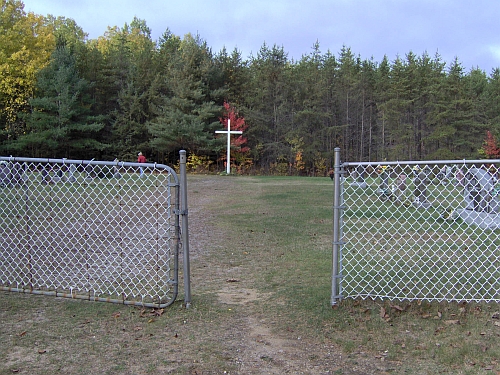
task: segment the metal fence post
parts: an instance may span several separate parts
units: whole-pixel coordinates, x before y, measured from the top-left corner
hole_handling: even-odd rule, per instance
[[[188,218],[187,189],[186,157],[186,151],[184,150],[179,151],[180,157],[180,178],[181,200],[181,208],[180,208],[182,220],[181,225],[183,256],[183,265],[184,287],[184,298],[185,306],[189,309],[191,302],[190,271],[189,248]]]
[[[341,277],[340,273],[339,258],[341,242],[340,235],[341,237],[341,222],[340,224],[342,204],[341,196],[342,192],[341,185],[341,179],[340,152],[340,148],[334,148],[334,186],[333,209],[333,243],[332,266],[332,286],[331,303],[332,307],[337,304],[341,297],[340,292],[340,283],[339,281]]]

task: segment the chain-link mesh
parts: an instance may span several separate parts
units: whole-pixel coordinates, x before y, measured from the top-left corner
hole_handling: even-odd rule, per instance
[[[341,293],[344,297],[383,298],[402,300],[469,301],[500,301],[500,189],[499,174],[495,167],[499,160],[474,162],[394,163],[344,163],[343,193],[342,234],[343,242],[341,260]]]
[[[0,248],[0,281],[2,289],[150,306],[164,306],[174,301],[177,291],[177,257],[179,240],[178,217],[175,212],[178,199],[178,183],[176,173],[164,165],[113,162],[25,159],[0,158],[0,234],[2,241]]]

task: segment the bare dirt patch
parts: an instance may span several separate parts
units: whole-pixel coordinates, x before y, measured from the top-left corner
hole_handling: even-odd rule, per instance
[[[219,302],[224,304],[235,305],[245,305],[252,302],[259,300],[261,297],[257,291],[255,290],[243,288],[235,288],[227,287],[222,289],[218,292]]]

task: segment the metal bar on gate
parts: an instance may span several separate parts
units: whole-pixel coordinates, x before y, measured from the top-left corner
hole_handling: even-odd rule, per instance
[[[396,166],[401,164],[410,165],[431,165],[466,164],[484,164],[485,160],[481,159],[476,160],[463,159],[459,160],[437,160],[415,161],[400,161],[366,162],[344,162],[343,165],[345,167],[352,167],[361,166],[365,167],[372,166],[378,166],[382,164],[386,166]],[[500,159],[489,159],[487,162],[493,164],[500,163]]]
[[[341,298],[339,291],[340,291],[340,284],[339,280],[341,276],[340,273],[339,261],[340,249],[341,244],[340,239],[341,230],[340,226],[341,210],[341,179],[340,152],[340,148],[334,148],[334,186],[333,209],[333,241],[332,264],[332,284],[331,305],[334,306]]]
[[[189,308],[191,303],[190,271],[189,248],[188,218],[187,191],[186,161],[186,151],[184,150],[179,151],[180,157],[180,181],[181,203],[182,230],[181,228],[182,236],[183,260],[184,284],[184,300],[186,308]]]

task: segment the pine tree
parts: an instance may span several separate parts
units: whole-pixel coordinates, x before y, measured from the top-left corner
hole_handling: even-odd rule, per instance
[[[219,124],[218,120],[222,107],[216,104],[223,92],[213,85],[213,77],[211,76],[213,65],[212,55],[205,42],[198,36],[194,37],[188,33],[179,44],[179,48],[168,55],[165,69],[156,77],[155,84],[158,91],[152,104],[152,117],[147,123],[147,128],[151,136],[150,147],[160,155],[166,156],[170,153],[174,159],[179,149],[185,149],[196,155],[202,153],[209,154],[213,152],[214,132]],[[165,41],[173,41],[171,37]]]
[[[91,105],[87,92],[89,86],[87,81],[79,77],[76,67],[75,56],[62,40],[53,54],[51,63],[39,73],[37,85],[37,96],[30,100],[31,112],[23,116],[26,122],[27,132],[19,137],[15,143],[11,144],[12,148],[20,150],[30,150],[31,156],[42,157],[65,157],[69,158],[88,157],[103,149],[107,146],[98,140],[99,131],[104,127],[101,118],[89,115],[89,109]]]

